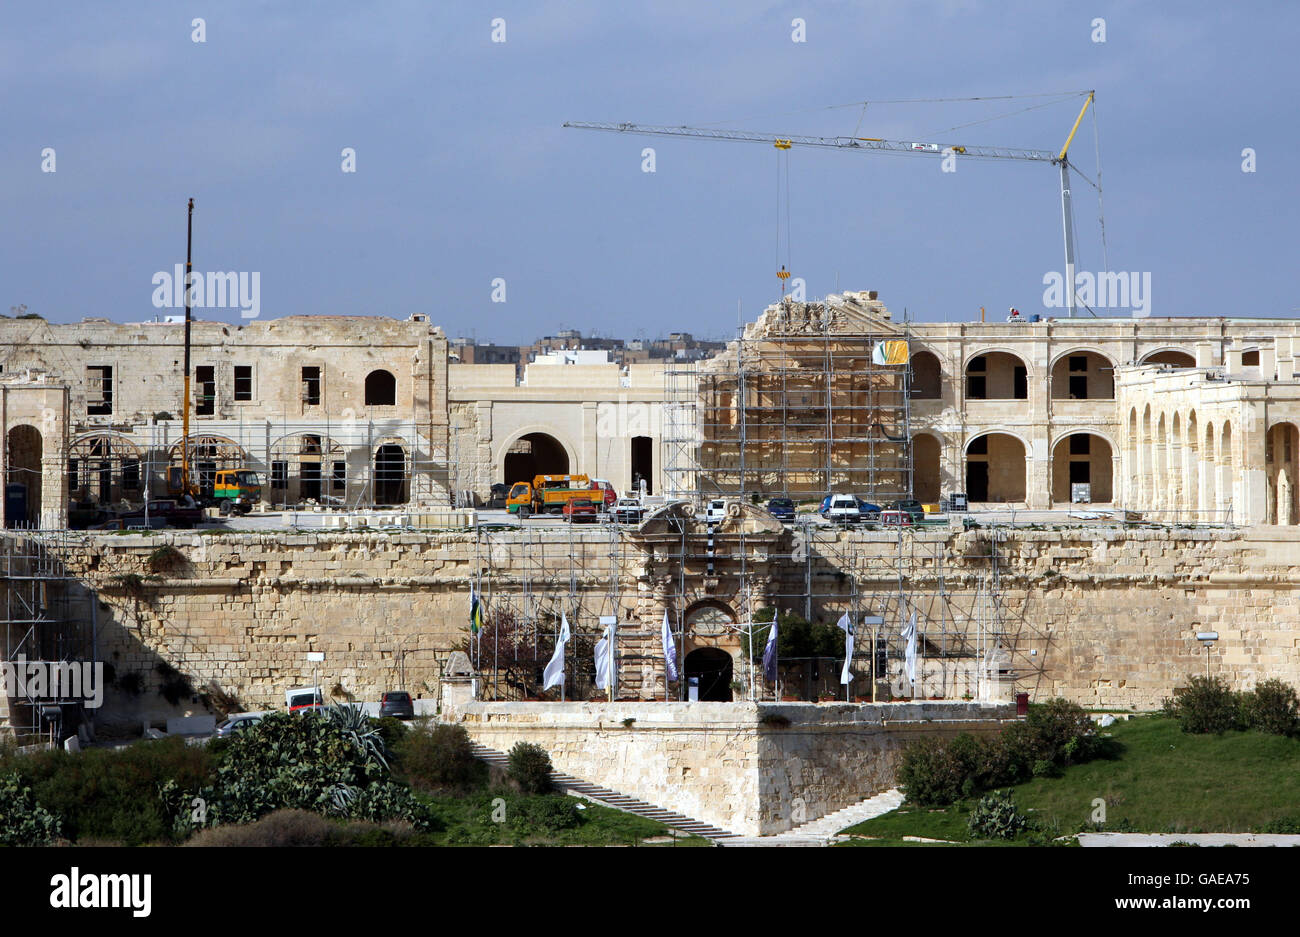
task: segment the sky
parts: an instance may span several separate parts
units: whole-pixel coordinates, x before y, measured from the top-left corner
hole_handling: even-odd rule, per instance
[[[0,313],[18,307],[61,323],[97,316],[130,323],[179,312],[157,278],[185,261],[186,199],[194,198],[194,270],[240,273],[249,301],[196,310],[197,317],[238,323],[289,315],[427,315],[451,337],[520,344],[565,327],[634,340],[680,331],[723,340],[782,295],[777,270],[785,264],[812,300],[838,290],[873,289],[894,314],[920,321],[978,321],[980,310],[1065,315],[1045,302],[1045,276],[1064,270],[1058,170],[1051,163],[957,158],[950,173],[937,157],[565,130],[564,121],[604,121],[1059,150],[1083,102],[1080,91],[1097,92],[1069,152],[1083,179],[1072,183],[1079,270],[1146,277],[1148,315],[1299,316],[1292,229],[1300,186],[1286,159],[1298,149],[1296,43],[1300,5],[1281,2],[979,2],[963,0],[636,2],[167,2],[6,4],[0,14],[0,206]],[[1097,314],[1129,316],[1114,296]]]

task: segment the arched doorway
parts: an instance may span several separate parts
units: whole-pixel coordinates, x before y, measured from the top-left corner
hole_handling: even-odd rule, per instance
[[[42,481],[43,436],[34,426],[23,424],[10,429],[7,438],[7,462],[5,475],[6,527],[38,528],[40,524]]]
[[[381,369],[370,372],[365,379],[364,386],[364,401],[366,406],[394,406],[396,402],[396,379],[391,372]]]
[[[310,500],[320,503],[340,505],[347,502],[347,475],[346,456],[343,448],[329,437],[321,434],[297,433],[282,437],[274,442],[270,451],[270,478],[271,500],[279,503],[292,504]]]
[[[197,486],[203,498],[213,498],[216,471],[243,468],[248,458],[242,447],[229,438],[212,435],[190,436],[188,448],[190,483]],[[183,441],[173,445],[169,451],[168,486],[169,495],[176,496],[182,492]]]
[[[640,480],[645,480],[646,494],[653,494],[653,445],[651,437],[645,436],[636,436],[631,439],[631,482],[634,490],[639,489]]]
[[[70,444],[68,456],[68,484],[70,500],[74,502],[93,502],[101,506],[123,500],[134,501],[143,498],[142,456],[138,448],[129,440],[111,433],[96,433],[80,437]]]
[[[989,352],[972,357],[965,368],[967,400],[1028,399],[1027,365],[1016,355],[1005,352]]]
[[[396,505],[408,503],[408,478],[406,454],[402,445],[396,442],[386,442],[377,447],[374,458],[374,504],[379,505]]]
[[[705,647],[695,649],[685,656],[684,667],[688,688],[692,677],[698,678],[698,701],[732,702],[732,688],[733,660],[730,654],[718,648]]]
[[[922,433],[913,437],[913,460],[914,466],[913,497],[924,503],[936,503],[940,500],[941,482],[940,466],[941,458],[941,445],[938,439],[928,434]]]
[[[1265,439],[1265,461],[1267,484],[1266,495],[1267,513],[1266,524],[1293,525],[1300,523],[1300,501],[1297,496],[1297,464],[1300,460],[1300,430],[1293,423],[1283,422],[1270,426]]]
[[[1026,501],[1026,455],[1024,445],[1019,438],[1006,433],[993,432],[980,435],[971,440],[966,449],[966,491],[970,502],[999,503]]]
[[[1100,354],[1090,351],[1074,351],[1061,355],[1051,370],[1051,395],[1053,400],[1083,400],[1114,399],[1114,365],[1109,359]]]
[[[1052,501],[1058,503],[1074,503],[1073,495],[1076,485],[1088,485],[1088,495],[1081,503],[1110,503],[1113,499],[1113,477],[1112,448],[1105,438],[1091,433],[1079,432],[1070,434],[1058,440],[1053,449],[1052,462]]]
[[[942,372],[940,360],[933,352],[919,351],[912,355],[910,362],[911,370],[911,399],[940,399],[942,395]]]
[[[522,436],[509,446],[505,454],[503,468],[503,482],[508,485],[523,481],[531,481],[537,475],[561,475],[571,473],[569,458],[564,446],[554,437],[544,433],[530,433]]]

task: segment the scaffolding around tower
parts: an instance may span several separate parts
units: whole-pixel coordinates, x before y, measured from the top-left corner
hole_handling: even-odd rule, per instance
[[[823,302],[798,302],[788,297],[768,308],[723,353],[704,362],[670,363],[665,369],[665,405],[662,455],[667,496],[678,498],[790,498],[797,502],[820,501],[829,493],[844,493],[878,504],[912,497],[909,352],[906,329],[894,322],[873,291],[828,296]]]

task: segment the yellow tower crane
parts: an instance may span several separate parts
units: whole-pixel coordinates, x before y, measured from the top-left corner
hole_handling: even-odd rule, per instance
[[[954,155],[978,159],[1012,159],[1052,163],[1059,166],[1065,262],[1065,276],[1069,315],[1073,318],[1077,312],[1075,289],[1075,256],[1069,170],[1068,150],[1089,107],[1094,102],[1095,91],[1086,91],[1086,99],[1060,151],[1052,151],[1012,147],[962,145],[927,142],[908,142],[856,136],[821,137],[688,127],[653,126],[630,123],[586,122],[566,122],[563,127],[607,131],[640,135],[684,137],[769,144],[783,150],[796,146],[826,147],[865,152],[883,152],[945,157]]]

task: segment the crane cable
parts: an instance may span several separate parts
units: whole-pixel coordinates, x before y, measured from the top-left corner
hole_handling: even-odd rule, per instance
[[[1098,194],[1099,219],[1102,249],[1103,249],[1103,269],[1109,271],[1108,254],[1104,221],[1104,208],[1102,194],[1102,168],[1100,152],[1099,135],[1096,102],[1093,98],[1092,113],[1094,125],[1094,136],[1097,167],[1097,182],[1095,187]]]
[[[778,144],[776,148],[777,163],[776,198],[775,261],[779,269],[777,275],[781,282],[781,292],[784,297],[786,281],[790,278],[792,265],[791,256],[790,215],[789,146],[782,146]],[[784,225],[786,237],[786,260],[784,264],[780,261],[782,221],[781,188],[783,164],[785,173],[785,214]]]

